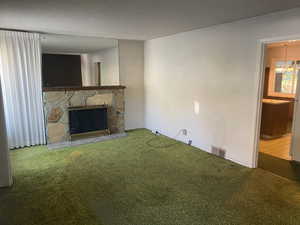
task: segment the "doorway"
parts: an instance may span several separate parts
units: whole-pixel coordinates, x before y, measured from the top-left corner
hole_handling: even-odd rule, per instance
[[[261,101],[261,113],[258,161],[258,167],[269,171],[278,175],[293,179],[300,180],[300,167],[296,161],[294,161],[292,144],[294,133],[295,112],[298,106],[297,102],[300,79],[300,41],[296,40],[266,44],[264,63],[264,74],[263,97]]]

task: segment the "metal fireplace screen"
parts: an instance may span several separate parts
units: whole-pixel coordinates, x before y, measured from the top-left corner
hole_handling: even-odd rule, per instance
[[[76,134],[89,132],[96,131],[104,130],[108,129],[107,118],[107,108],[103,107],[99,107],[101,108],[91,108],[73,109],[69,109],[69,120],[70,134]]]

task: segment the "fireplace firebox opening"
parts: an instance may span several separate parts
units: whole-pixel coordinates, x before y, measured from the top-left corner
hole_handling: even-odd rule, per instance
[[[75,136],[81,135],[92,134],[102,133],[104,132],[109,134],[107,115],[108,111],[108,107],[105,105],[96,105],[94,106],[90,106],[70,107],[68,108],[69,116],[69,130],[71,138]]]

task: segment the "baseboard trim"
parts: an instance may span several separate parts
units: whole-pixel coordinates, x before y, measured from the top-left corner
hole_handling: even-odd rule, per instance
[[[50,150],[58,149],[63,148],[76,146],[80,145],[93,143],[105,141],[118,138],[125,137],[128,135],[124,132],[124,133],[113,134],[99,137],[89,138],[82,139],[73,141],[62,142],[50,144],[47,145],[47,148]]]
[[[236,159],[230,156],[225,156],[224,160],[228,160],[232,162],[248,168],[254,168],[252,164],[253,163],[248,163],[240,161],[241,160],[236,160]],[[196,148],[201,151],[205,151],[204,152],[214,155],[210,151],[204,148],[201,148],[192,144],[191,146]],[[160,134],[165,136],[169,138],[185,144],[188,144],[184,142],[183,141],[172,138],[165,134],[160,131]],[[146,128],[144,128],[152,132],[153,133],[155,133],[154,130]]]
[[[224,156],[226,157],[222,159],[227,160],[240,165],[243,166],[247,167],[248,168],[253,168],[252,164],[250,163],[246,163],[239,160],[237,160],[234,158],[230,156]],[[213,154],[209,151],[205,149],[200,148],[196,146],[192,145],[194,147],[201,151],[203,151],[212,155],[215,155]]]
[[[228,160],[231,161],[240,165],[244,166],[248,168],[254,168],[252,164],[253,163],[246,163],[239,160],[237,160],[231,157],[225,157],[227,161]]]

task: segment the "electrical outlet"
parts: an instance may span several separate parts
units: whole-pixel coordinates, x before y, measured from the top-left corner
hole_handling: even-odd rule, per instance
[[[188,145],[191,145],[192,144],[192,140],[189,140],[188,143]]]
[[[182,134],[186,136],[187,134],[187,129],[182,129]]]

